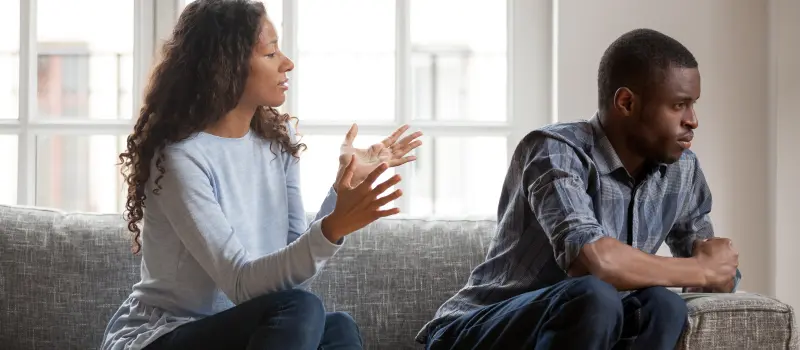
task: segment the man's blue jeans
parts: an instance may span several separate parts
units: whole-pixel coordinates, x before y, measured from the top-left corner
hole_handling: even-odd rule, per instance
[[[686,323],[688,307],[679,295],[662,287],[651,287],[636,291],[622,298],[615,288],[593,276],[585,276],[565,280],[550,287],[522,294],[508,300],[481,308],[431,330],[427,346],[428,350],[453,349],[647,349],[674,349]]]
[[[362,340],[356,323],[348,314],[340,312],[326,313],[320,299],[312,293],[298,289],[293,289],[269,294],[255,298],[230,309],[209,317],[183,325],[163,336],[144,349],[149,350],[174,349],[226,349],[259,350],[273,349],[300,350],[341,350],[362,349]]]

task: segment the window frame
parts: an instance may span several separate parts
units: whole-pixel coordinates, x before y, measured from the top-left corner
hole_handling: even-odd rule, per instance
[[[38,53],[37,16],[38,0],[20,0],[19,65],[19,77],[18,112],[17,119],[0,120],[0,134],[17,135],[18,146],[17,205],[36,206],[36,140],[38,136],[49,135],[97,135],[101,134],[122,135],[129,134],[136,119],[93,120],[85,119],[66,120],[37,118],[37,66]],[[133,67],[134,71],[132,93],[133,117],[137,114],[141,99],[140,93],[146,80],[146,74],[154,59],[156,41],[154,36],[159,26],[170,25],[170,18],[156,15],[162,6],[170,1],[158,2],[154,0],[136,0],[134,4],[134,32]]]
[[[507,0],[507,114],[505,122],[455,121],[428,121],[412,119],[411,78],[410,0],[395,0],[396,7],[395,64],[395,111],[393,120],[359,122],[360,133],[387,135],[402,124],[409,124],[414,129],[422,129],[428,137],[447,136],[502,136],[507,138],[507,163],[519,142],[530,130],[555,120],[557,43],[557,0]],[[169,36],[183,6],[183,0],[136,0],[134,8],[134,66],[132,119],[96,120],[81,119],[73,120],[31,118],[37,114],[37,0],[20,0],[19,89],[18,119],[0,120],[0,134],[18,135],[17,205],[35,206],[36,192],[36,140],[38,135],[96,135],[101,134],[128,135],[136,119],[150,66],[159,59],[161,44]],[[295,44],[299,19],[297,15],[297,0],[283,0],[283,49],[289,57],[298,58],[298,50]],[[307,135],[344,135],[352,121],[325,121],[303,120],[303,132]],[[296,111],[297,94],[289,94],[283,109],[292,115]],[[408,202],[402,196],[396,205],[404,212],[408,212]],[[405,177],[409,175],[409,167],[399,167],[396,172]],[[407,180],[403,185],[407,193],[411,193],[410,184]]]

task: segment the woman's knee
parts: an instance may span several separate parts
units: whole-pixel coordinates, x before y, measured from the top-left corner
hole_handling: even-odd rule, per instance
[[[362,345],[362,340],[360,331],[356,322],[348,313],[342,312],[331,312],[326,314],[326,319],[325,330],[323,338],[323,344],[337,344],[343,347],[348,346],[352,346],[357,348]]]
[[[317,329],[323,329],[325,322],[325,309],[322,300],[314,294],[308,291],[301,289],[290,289],[264,295],[258,298],[261,304],[265,305],[263,312],[266,319],[276,316],[281,318],[285,322],[302,322],[304,326]]]
[[[250,344],[260,344],[261,348],[274,348],[279,344],[284,348],[317,348],[325,330],[326,317],[323,303],[319,297],[305,290],[299,289],[291,289],[268,294],[254,299],[254,304],[237,306],[257,310],[260,314],[257,327],[250,339]]]
[[[354,319],[353,319],[351,315],[345,312],[338,311],[336,312],[330,312],[326,314],[326,325],[334,325],[338,327],[352,328],[356,328],[356,323]]]
[[[287,293],[289,293],[288,299],[289,299],[293,311],[303,318],[312,321],[317,321],[324,324],[325,318],[325,311],[324,304],[318,296],[308,291],[301,289],[293,289]]]

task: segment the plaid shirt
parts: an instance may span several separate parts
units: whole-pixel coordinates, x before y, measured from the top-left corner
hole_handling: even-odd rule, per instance
[[[473,310],[557,283],[567,278],[565,271],[577,257],[583,245],[597,241],[601,237],[610,236],[648,253],[655,254],[664,241],[675,257],[690,257],[695,239],[713,237],[714,233],[709,215],[712,205],[712,196],[695,154],[687,149],[676,163],[652,165],[638,184],[628,175],[595,115],[591,120],[549,125],[529,133],[518,145],[511,160],[498,207],[498,228],[485,261],[474,269],[465,287],[440,307],[435,316],[419,333],[416,340],[425,343],[428,329]]]

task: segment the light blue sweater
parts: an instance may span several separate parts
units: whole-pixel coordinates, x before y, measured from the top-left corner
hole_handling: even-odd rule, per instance
[[[241,138],[224,138],[201,132],[165,149],[166,160],[163,164],[166,172],[159,182],[162,188],[157,196],[152,193],[153,180],[159,175],[154,164],[147,190],[146,208],[143,223],[141,281],[133,286],[133,292],[109,322],[102,349],[139,349],[182,324],[226,310],[234,305],[271,292],[304,286],[341,247],[326,240],[322,233],[319,219],[307,226],[300,190],[299,164],[296,158],[284,152],[272,153],[269,142],[251,132]],[[330,213],[335,205],[336,194],[331,190],[317,215],[317,220]],[[334,179],[319,178],[332,183]]]

